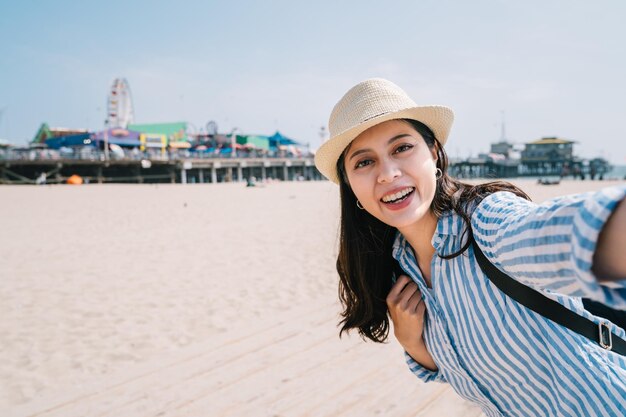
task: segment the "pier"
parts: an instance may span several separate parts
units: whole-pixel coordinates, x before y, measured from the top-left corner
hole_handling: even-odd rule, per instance
[[[185,158],[115,159],[45,158],[36,157],[32,159],[0,159],[0,184],[33,184],[41,182],[43,177],[46,183],[64,183],[71,175],[78,175],[87,183],[124,183],[208,183],[244,181],[253,177],[261,181],[271,179],[284,181],[301,180],[321,180],[322,176],[314,166],[313,157],[257,158],[253,157],[237,158]]]

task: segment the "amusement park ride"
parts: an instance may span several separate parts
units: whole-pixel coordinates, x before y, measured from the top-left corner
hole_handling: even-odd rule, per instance
[[[116,78],[110,90],[108,98],[106,126],[112,128],[127,128],[128,124],[133,123],[134,119],[134,113],[131,94],[129,84],[125,78]]]
[[[104,154],[107,161],[109,160],[108,128],[119,128],[126,129],[128,125],[134,121],[134,113],[131,94],[129,84],[125,78],[116,78],[110,90],[107,102],[107,117],[105,121],[104,140]]]

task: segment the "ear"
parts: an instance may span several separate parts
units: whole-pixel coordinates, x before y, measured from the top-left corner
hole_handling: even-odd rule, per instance
[[[436,163],[438,160],[437,151],[435,146],[433,146],[430,150],[432,158]]]

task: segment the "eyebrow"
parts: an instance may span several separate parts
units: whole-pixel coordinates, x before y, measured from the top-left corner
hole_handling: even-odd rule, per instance
[[[389,145],[398,140],[404,137],[409,137],[412,135],[408,134],[400,134],[395,136],[390,139],[389,140],[387,144]],[[369,148],[364,148],[356,151],[349,157],[349,160],[352,160],[354,157],[372,150]]]

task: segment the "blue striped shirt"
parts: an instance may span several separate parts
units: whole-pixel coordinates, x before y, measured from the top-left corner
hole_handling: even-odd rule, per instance
[[[496,288],[480,270],[471,247],[460,256],[447,260],[435,255],[431,263],[432,288],[427,287],[408,242],[398,233],[393,246],[393,256],[418,285],[427,308],[424,330],[424,340],[438,368],[434,373],[421,366],[405,353],[410,370],[423,381],[448,382],[459,395],[481,407],[487,416],[626,416],[626,357],[605,350],[596,343],[548,320],[507,297]],[[588,297],[618,308],[626,308],[626,282],[619,282],[611,288],[599,285],[590,269],[598,234],[614,207],[626,196],[626,185],[591,193],[556,198],[539,205],[520,198],[509,192],[498,192],[487,197],[475,208],[471,219],[476,241],[492,263],[514,278],[540,291],[574,311],[597,322],[598,318],[583,309],[580,297]],[[438,254],[450,254],[459,250],[467,237],[461,239],[465,225],[460,216],[450,212],[440,217],[432,243]],[[611,331],[625,339],[625,330],[611,324]]]

